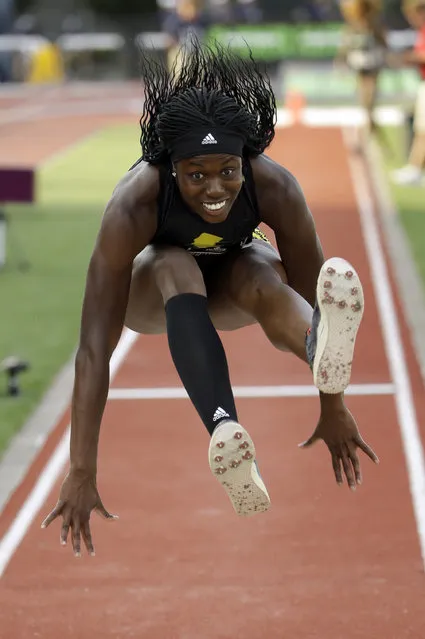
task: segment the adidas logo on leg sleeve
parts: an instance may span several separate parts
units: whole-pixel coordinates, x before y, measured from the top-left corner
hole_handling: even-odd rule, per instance
[[[229,415],[223,408],[219,407],[218,407],[214,414],[213,419],[214,422],[219,420],[220,419],[225,417],[229,417]]]

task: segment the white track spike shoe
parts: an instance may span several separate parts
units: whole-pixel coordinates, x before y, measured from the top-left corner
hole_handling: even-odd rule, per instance
[[[356,336],[364,313],[364,299],[362,286],[358,275],[353,267],[345,259],[333,257],[324,263],[319,274],[316,292],[316,303],[313,315],[312,326],[306,337],[306,348],[308,360],[312,369],[315,386],[325,394],[337,394],[342,392],[349,386]]]
[[[229,420],[220,423],[214,431],[209,445],[209,462],[211,471],[226,491],[237,514],[241,516],[250,516],[267,510],[270,506],[270,499],[264,483],[259,474],[255,458],[255,446],[248,432],[237,422]]]

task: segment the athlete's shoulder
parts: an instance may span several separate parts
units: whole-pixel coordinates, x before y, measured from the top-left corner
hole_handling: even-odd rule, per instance
[[[302,221],[311,215],[308,209],[301,186],[293,173],[267,156],[263,154],[251,162],[261,220],[276,231],[280,228],[291,226],[295,229]]]
[[[113,192],[112,198],[118,201],[126,208],[132,209],[134,207],[145,206],[156,203],[159,194],[160,186],[160,180],[159,169],[155,166],[150,165],[149,163],[142,161],[137,164],[120,179]]]
[[[101,225],[101,236],[111,237],[112,245],[120,234],[126,237],[131,236],[145,246],[150,240],[156,231],[157,217],[157,199],[160,187],[159,169],[141,161],[136,166],[123,176],[116,186],[106,206]]]
[[[258,199],[260,200],[264,198],[268,200],[271,198],[278,199],[282,204],[284,201],[288,203],[295,198],[295,200],[299,198],[301,193],[301,188],[296,178],[292,172],[265,154],[264,153],[250,161]]]

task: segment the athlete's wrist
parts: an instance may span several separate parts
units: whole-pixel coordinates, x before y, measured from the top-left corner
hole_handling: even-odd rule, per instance
[[[70,462],[70,473],[81,475],[83,477],[91,477],[96,478],[97,472],[97,464],[96,460],[92,461],[87,461],[79,459],[73,460],[71,457]]]
[[[341,409],[345,407],[344,400],[344,393],[332,394],[328,394],[320,392],[320,401],[322,409],[331,410],[336,410]]]

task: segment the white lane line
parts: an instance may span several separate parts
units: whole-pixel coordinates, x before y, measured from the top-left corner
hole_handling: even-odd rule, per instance
[[[0,517],[10,497],[25,476],[30,466],[47,439],[50,433],[56,426],[69,404],[71,398],[74,369],[75,352],[70,359],[62,368],[34,411],[20,430],[12,439],[0,460]],[[104,125],[91,132],[82,134],[79,138],[53,153],[43,160],[37,163],[33,170],[49,168],[54,164],[61,161],[77,148],[82,146],[101,134],[106,127]]]
[[[312,385],[287,385],[285,386],[234,386],[233,390],[235,397],[244,398],[281,398],[314,397],[318,396],[318,391],[316,387]],[[161,399],[188,399],[188,395],[183,387],[166,387],[162,388],[113,388],[109,390],[108,400],[138,400]],[[395,391],[393,384],[385,383],[387,384],[354,384],[348,387],[345,394],[355,396],[366,396],[393,395]]]
[[[69,101],[66,96],[61,100],[50,100],[48,95],[39,95],[37,104],[25,104],[3,109],[0,101],[0,126],[21,122],[34,122],[51,118],[65,118],[77,116],[99,116],[103,115],[130,116],[139,114],[142,104],[142,99],[137,96],[124,95],[120,98],[116,98],[116,94],[108,100],[100,97],[91,100]],[[301,124],[308,127],[326,127],[359,126],[364,125],[365,119],[363,110],[357,107],[307,107],[302,110],[300,116]],[[379,107],[376,111],[377,122],[382,125],[395,126],[402,124],[404,120],[403,111],[397,107]],[[285,128],[293,125],[295,121],[294,113],[289,108],[279,108],[277,112],[277,127]]]
[[[69,446],[70,426],[68,426],[61,440],[40,475],[37,481],[8,530],[0,542],[0,577],[2,576],[9,562],[47,498],[67,462],[69,455]],[[126,328],[110,361],[110,375],[112,379],[139,335]]]
[[[363,235],[371,271],[374,289],[390,372],[396,389],[395,400],[396,408],[407,465],[407,470],[423,564],[425,568],[425,457],[418,424],[411,384],[404,351],[393,295],[377,222],[371,193],[364,166],[359,158],[350,153],[348,136],[344,131],[344,136],[354,192],[357,200]]]
[[[397,289],[401,299],[419,364],[423,380],[425,385],[425,342],[423,338],[425,331],[425,292],[422,281],[415,262],[409,240],[404,229],[387,180],[381,151],[377,142],[372,138],[366,146],[366,158],[373,185],[374,194],[376,194],[382,227],[385,234],[385,244],[388,248],[391,262],[398,265],[394,273],[397,283]]]

